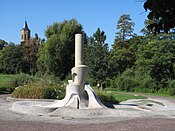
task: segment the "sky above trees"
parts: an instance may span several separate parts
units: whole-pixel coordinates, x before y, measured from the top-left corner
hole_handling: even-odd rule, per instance
[[[105,31],[107,37],[106,42],[110,45],[114,43],[117,22],[119,18],[122,14],[129,14],[131,17],[133,22],[135,22],[135,28],[134,32],[139,34],[140,30],[144,27],[144,21],[147,17],[148,13],[144,10],[143,6],[144,2],[142,2],[135,0],[123,0],[125,1],[117,0],[82,0],[63,0],[65,1],[57,0],[32,0],[28,1],[20,0],[13,1],[5,0],[0,2],[1,6],[0,11],[1,20],[0,25],[0,38],[8,42],[13,42],[17,44],[20,42],[20,30],[24,24],[25,17],[27,17],[28,25],[32,32],[33,37],[37,32],[40,38],[44,38],[44,30],[55,21],[60,22],[66,19],[76,18],[78,22],[82,24],[84,30],[88,36],[92,36],[95,31],[96,31],[98,27]]]

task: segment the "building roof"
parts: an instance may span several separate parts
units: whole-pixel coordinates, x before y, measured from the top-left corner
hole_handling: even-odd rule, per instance
[[[25,22],[24,27],[20,30],[29,30],[30,31],[30,29],[28,27],[26,19]]]

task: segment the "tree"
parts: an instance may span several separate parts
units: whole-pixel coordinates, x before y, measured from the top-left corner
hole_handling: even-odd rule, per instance
[[[149,75],[164,87],[166,87],[169,80],[175,79],[175,69],[174,71],[175,63],[175,57],[174,59],[175,51],[175,41],[168,38],[172,38],[167,36],[166,34],[165,37],[163,37],[164,35],[159,36],[154,37],[148,42],[147,40],[139,46],[137,53],[137,61],[135,62],[136,66],[136,68],[142,71],[144,73],[142,74],[147,74]],[[150,36],[149,40],[151,38]],[[159,39],[162,38],[164,39]]]
[[[23,62],[22,60],[24,52],[23,48],[21,46],[17,46],[13,44],[10,44],[4,48],[3,49],[0,55],[0,69],[1,73],[13,74],[21,72],[23,68]]]
[[[150,29],[149,27],[151,23],[152,24],[155,22],[152,20],[147,20],[147,19],[144,21],[145,27],[139,32],[143,33],[144,36],[147,36],[149,34],[154,34],[155,30],[155,28]]]
[[[8,45],[9,44],[5,41],[0,39],[0,50],[4,49],[2,48],[4,47]]]
[[[93,79],[95,80],[96,84],[98,83],[102,85],[105,84],[106,80],[110,75],[109,68],[110,70],[109,59],[109,52],[108,45],[109,44],[105,43],[106,37],[105,32],[100,30],[100,28],[98,28],[96,32],[93,35],[93,37],[90,37],[88,41],[88,43],[85,49],[85,64],[88,65],[89,71],[89,76]]]
[[[74,65],[74,61],[75,43],[75,34],[77,33],[81,33],[83,28],[82,29],[82,25],[78,23],[75,19],[70,19],[72,20],[66,20],[60,23],[55,22],[50,26],[49,26],[45,32],[45,34],[47,38],[47,40],[45,44],[41,46],[41,49],[39,50],[38,57],[37,66],[39,70],[43,73],[54,75],[60,78],[61,80],[64,79],[71,70],[71,69]]]
[[[122,40],[121,41],[123,44],[124,42],[125,41],[127,37],[132,36],[134,28],[134,22],[132,22],[132,18],[131,20],[130,15],[126,14],[125,14],[121,16],[120,17],[117,23],[117,30],[119,30],[116,34],[116,36],[117,34],[116,39],[118,38]]]
[[[148,28],[152,30],[153,28],[155,29],[154,33],[156,36],[156,33],[160,33],[162,29],[165,33],[167,33],[172,29],[175,27],[175,0],[146,0],[144,4],[144,8],[147,12],[149,9],[148,19],[153,21],[153,23],[150,23],[148,27]]]
[[[36,60],[37,62],[37,55],[40,44],[40,37],[39,39],[38,35],[36,35],[35,38],[32,38],[29,40],[23,45],[22,46],[24,49],[23,62],[25,66],[25,68],[23,70],[24,73],[33,74],[35,74],[37,71]]]

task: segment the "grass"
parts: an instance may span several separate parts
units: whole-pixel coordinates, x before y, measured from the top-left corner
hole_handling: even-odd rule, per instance
[[[115,99],[119,101],[119,102],[128,100],[129,99],[146,99],[147,97],[139,95],[130,94],[118,92],[113,92],[112,94]]]
[[[16,75],[10,75],[4,74],[0,74],[0,83],[3,82],[11,82],[18,76]]]
[[[109,103],[113,103],[117,104],[123,101],[125,101],[129,99],[146,99],[147,97],[139,95],[135,95],[134,93],[130,93],[117,91],[103,91],[99,90],[95,87],[92,88],[95,90],[95,91],[100,100],[104,103],[109,102]]]
[[[167,94],[169,93],[163,92],[159,92],[161,91],[153,93],[143,92],[136,92],[138,91],[134,92],[120,91],[120,90],[113,88],[107,88],[107,91],[110,92],[114,92],[120,94],[138,94],[142,95],[142,93],[144,97],[145,95],[148,96],[158,96],[171,98],[175,98],[175,95],[172,95],[174,96]]]
[[[0,94],[5,94],[12,93],[16,87],[20,86],[21,85],[27,84],[35,78],[26,74],[19,74],[13,75],[9,74],[11,75],[4,74],[0,74]]]
[[[16,77],[16,75],[8,75],[0,74],[0,94],[5,94],[10,93],[15,89],[15,85],[14,81]]]

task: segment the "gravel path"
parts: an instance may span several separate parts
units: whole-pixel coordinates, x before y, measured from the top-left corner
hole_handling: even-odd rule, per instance
[[[0,121],[0,130],[3,131],[174,131],[175,129],[175,120],[171,119],[139,119],[135,120],[129,120],[117,122],[101,124],[96,124],[82,125],[76,124],[78,125],[60,124],[44,123],[38,122],[34,122],[8,121]]]
[[[14,114],[6,109],[8,108],[3,105],[8,105],[8,107],[10,106],[10,102],[5,102],[6,97],[10,96],[8,95],[0,95],[0,114],[1,112],[0,116],[0,131],[174,131],[175,129],[175,118],[159,117],[153,118],[155,117],[149,118],[134,118],[130,119],[126,118],[117,118],[113,120],[113,122],[88,124],[80,124],[83,119],[78,119],[75,121],[80,121],[78,125],[78,123],[71,123],[71,120],[68,119],[63,122],[54,122],[54,123],[49,120],[47,121],[40,121],[41,117],[35,116],[36,117],[31,116],[27,116],[27,118],[30,117],[30,119],[26,120],[23,119],[23,115],[18,114]],[[163,99],[167,99],[175,103],[175,100],[171,98],[157,97],[152,97],[151,95],[151,98]],[[106,118],[97,118],[102,120],[99,121],[101,121],[108,119]],[[60,119],[58,118],[53,118],[56,119]],[[108,118],[111,119],[113,118]]]

